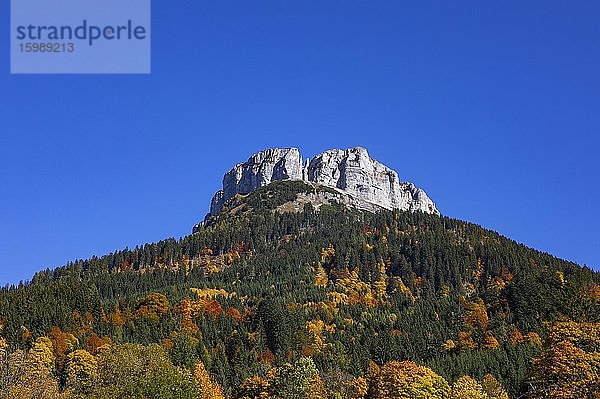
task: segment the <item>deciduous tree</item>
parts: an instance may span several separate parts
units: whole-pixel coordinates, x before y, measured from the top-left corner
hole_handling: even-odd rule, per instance
[[[199,388],[200,399],[224,399],[223,393],[221,388],[219,384],[213,381],[210,377],[203,363],[202,362],[198,362],[195,367],[194,372],[194,378]]]
[[[455,381],[452,385],[450,396],[450,399],[488,399],[487,395],[480,383],[471,377],[469,376],[462,376]]]
[[[404,361],[400,362],[394,361],[385,364],[381,369],[376,399],[443,399],[448,395],[449,389],[448,383],[440,376],[427,367],[420,366],[410,361]]]
[[[80,349],[72,352],[67,356],[66,373],[66,383],[67,387],[79,392],[88,392],[92,387],[97,374],[98,364],[97,359],[91,354],[85,350]]]
[[[542,355],[533,361],[530,383],[530,398],[564,399],[571,398],[593,398],[600,390],[600,323],[589,323],[559,322],[552,325],[549,330]]]

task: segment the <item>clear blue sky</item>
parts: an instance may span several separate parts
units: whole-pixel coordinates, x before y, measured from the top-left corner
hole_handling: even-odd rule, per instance
[[[152,74],[147,76],[9,75],[7,0],[0,7],[0,236],[0,285],[30,278],[36,270],[172,236],[184,236],[203,217],[225,171],[257,150],[278,146],[298,146],[306,157],[333,147],[365,146],[373,156],[426,190],[444,214],[483,225],[540,250],[596,268],[600,267],[600,160],[600,3],[592,1],[428,2],[372,1],[153,1]]]

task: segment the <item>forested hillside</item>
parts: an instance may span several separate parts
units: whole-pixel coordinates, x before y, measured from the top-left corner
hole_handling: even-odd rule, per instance
[[[0,397],[181,398],[490,398],[600,398],[600,274],[526,247],[477,225],[434,215],[394,211],[360,212],[332,202],[317,209],[309,202],[299,210],[289,205],[298,195],[318,189],[300,182],[275,182],[246,196],[238,196],[228,201],[219,215],[208,220],[196,233],[179,240],[171,239],[85,260],[38,273],[30,283],[0,289]]]

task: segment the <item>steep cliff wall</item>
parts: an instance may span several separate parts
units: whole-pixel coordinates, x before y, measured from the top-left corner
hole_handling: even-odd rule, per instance
[[[434,203],[423,190],[415,187],[412,183],[400,181],[396,172],[370,157],[366,149],[361,147],[344,150],[336,149],[326,151],[303,163],[302,158],[297,148],[276,148],[264,150],[253,155],[245,162],[237,165],[224,175],[223,188],[214,195],[211,204],[210,213],[214,215],[218,212],[225,201],[237,194],[246,194],[273,181],[282,180],[302,180],[335,188],[360,199],[386,209],[395,209],[440,214]]]

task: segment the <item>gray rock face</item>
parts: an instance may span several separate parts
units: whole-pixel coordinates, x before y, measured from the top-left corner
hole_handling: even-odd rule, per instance
[[[285,149],[275,148],[259,152],[251,156],[246,162],[238,164],[228,172],[225,175],[223,179],[223,189],[218,191],[214,196],[211,202],[210,214],[216,214],[226,200],[238,194],[246,194],[251,192],[274,181],[283,180],[303,180],[303,171],[302,160],[298,148],[287,148]]]
[[[366,149],[361,147],[344,150],[337,149],[326,151],[318,155],[310,162],[308,170],[308,181],[317,183],[336,188],[352,194],[362,199],[380,206],[386,209],[396,209],[440,214],[436,207],[423,190],[416,188],[412,183],[400,182],[396,172],[370,157]]]
[[[237,194],[247,194],[256,189],[278,180],[301,180],[334,188],[344,193],[359,199],[361,203],[370,203],[382,208],[440,214],[434,203],[423,190],[408,182],[400,182],[397,173],[369,156],[367,150],[361,147],[344,150],[336,149],[326,151],[303,163],[302,158],[297,148],[277,148],[265,150],[252,155],[246,162],[236,165],[223,177],[223,189],[216,192],[211,203],[210,214],[214,215],[219,211],[225,201]]]

